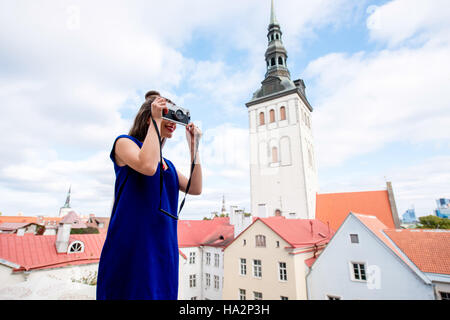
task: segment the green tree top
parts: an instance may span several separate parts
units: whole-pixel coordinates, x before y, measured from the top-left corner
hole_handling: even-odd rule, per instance
[[[450,220],[448,219],[438,217],[433,215],[428,215],[430,216],[419,217],[419,224],[416,228],[425,229],[450,229]]]

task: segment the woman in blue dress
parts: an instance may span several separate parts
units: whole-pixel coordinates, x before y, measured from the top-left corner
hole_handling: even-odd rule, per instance
[[[110,156],[113,162],[116,176],[115,189],[115,198],[105,242],[100,257],[97,282],[97,300],[176,300],[178,296],[179,255],[177,233],[177,220],[161,212],[159,207],[177,217],[179,191],[186,192],[188,179],[176,169],[172,162],[164,158],[162,162],[163,187],[160,193],[160,143],[154,124],[159,129],[162,145],[171,138],[177,124],[161,118],[166,108],[166,101],[157,91],[150,91],[145,95],[146,100],[135,117],[134,123],[128,135],[121,135],[115,139]],[[202,190],[202,174],[197,151],[195,167],[192,175],[189,194],[200,195]],[[194,159],[195,145],[203,133],[191,122],[186,128],[186,135],[192,159]]]

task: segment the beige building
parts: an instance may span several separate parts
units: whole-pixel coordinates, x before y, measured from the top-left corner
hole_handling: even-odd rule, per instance
[[[305,276],[308,268],[323,249],[334,233],[328,226],[316,219],[287,219],[283,217],[270,217],[268,218],[258,218],[224,249],[224,284],[222,296],[224,300],[252,300],[256,299],[269,300],[278,300],[282,299],[295,300],[307,300]]]

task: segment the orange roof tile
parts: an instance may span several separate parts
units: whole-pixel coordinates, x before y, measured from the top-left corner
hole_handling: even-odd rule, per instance
[[[332,229],[337,230],[350,212],[356,212],[360,214],[365,214],[375,216],[388,228],[395,228],[387,190],[381,191],[352,192],[344,193],[317,194],[316,209],[316,218],[325,223],[329,222]]]
[[[420,270],[424,272],[450,275],[450,230],[410,229],[404,229],[400,230],[386,230],[384,231]]]

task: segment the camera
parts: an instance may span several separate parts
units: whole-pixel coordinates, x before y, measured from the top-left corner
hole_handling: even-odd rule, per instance
[[[164,119],[185,126],[189,124],[191,119],[189,110],[180,107],[168,101],[167,100],[166,105],[166,106],[169,110],[164,110],[162,117]]]

